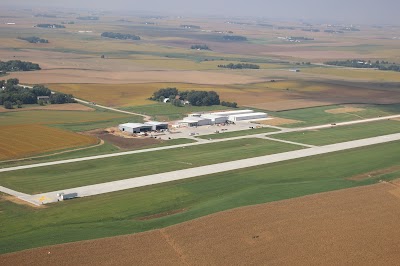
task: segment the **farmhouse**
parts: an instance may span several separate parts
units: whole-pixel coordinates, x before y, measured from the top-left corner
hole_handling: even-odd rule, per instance
[[[147,132],[152,130],[153,126],[139,123],[127,123],[119,125],[118,129],[124,132],[133,133]]]
[[[40,101],[40,100],[44,102],[49,102],[50,101],[50,97],[48,96],[37,96],[37,100]]]

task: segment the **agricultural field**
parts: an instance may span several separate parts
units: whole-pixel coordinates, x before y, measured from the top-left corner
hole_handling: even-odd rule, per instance
[[[86,146],[94,145],[99,142],[97,138],[92,137],[40,125],[13,125],[9,126],[0,126],[0,160],[8,160],[8,159],[24,157],[40,153],[44,153],[52,151],[72,148]]]
[[[392,120],[389,121],[385,120],[384,121],[372,122],[352,125],[344,126],[339,126],[326,129],[314,130],[307,131],[286,133],[274,135],[273,137],[279,139],[302,143],[313,145],[325,145],[367,138],[398,133],[400,132],[400,121]]]
[[[280,263],[294,265],[323,264],[331,260],[343,265],[353,260],[361,264],[396,264],[400,258],[397,251],[398,243],[397,237],[400,233],[396,218],[400,215],[398,205],[399,182],[390,182],[318,194],[287,200],[263,204],[226,211],[162,229],[136,234],[66,244],[3,255],[0,259],[6,265],[25,265],[27,261],[34,265],[47,264],[58,264],[60,260],[67,264],[89,264],[93,263],[114,264],[124,264],[127,260],[134,264],[159,265],[180,265],[190,261],[195,261],[200,264],[212,264],[216,265],[227,264],[257,264],[261,263],[274,264],[278,259]],[[385,241],[377,241],[376,235],[384,236]],[[186,212],[187,208],[168,213]],[[179,247],[179,252],[172,247]],[[329,250],[324,249],[329,244]],[[346,253],[341,252],[345,247]],[[247,253],[251,250],[251,256]],[[45,255],[50,252],[51,256]]]
[[[2,223],[7,229],[0,232],[0,253],[6,253],[36,247],[89,239],[141,232],[176,224],[221,211],[239,207],[293,198],[316,193],[377,183],[380,180],[390,180],[399,176],[398,172],[388,171],[384,174],[356,181],[349,178],[361,174],[397,166],[400,159],[399,142],[389,143],[309,158],[306,158],[218,174],[181,181],[124,191],[64,202],[36,209],[8,201],[3,194],[0,201],[2,213]],[[383,208],[373,208],[377,216]],[[321,220],[313,216],[320,224]]]
[[[34,194],[44,192],[100,183],[125,179],[146,175],[171,171],[196,167],[210,164],[266,155],[300,149],[298,146],[277,142],[259,139],[244,139],[242,140],[220,142],[175,149],[122,156],[55,166],[37,168],[6,173],[0,173],[0,185],[20,191]]]
[[[318,67],[314,68],[309,68],[302,70],[304,73],[311,74],[315,74],[319,75],[323,77],[330,77],[334,76],[342,78],[348,78],[365,81],[388,82],[400,82],[400,73],[396,72],[388,71],[383,71],[367,69],[354,69],[331,67]]]

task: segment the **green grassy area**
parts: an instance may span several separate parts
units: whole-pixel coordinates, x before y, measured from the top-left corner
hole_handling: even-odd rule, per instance
[[[298,123],[290,125],[285,125],[285,127],[299,127],[310,126],[334,123],[350,121],[364,119],[372,118],[382,116],[387,116],[396,114],[400,114],[400,104],[391,104],[387,105],[358,105],[356,106],[365,109],[362,111],[351,113],[333,114],[325,112],[328,110],[344,107],[345,106],[340,105],[317,107],[301,109],[286,111],[270,113],[273,116],[303,121],[302,123]]]
[[[352,176],[398,165],[400,158],[400,141],[378,145],[273,164],[217,174],[142,188],[123,191],[49,205],[45,208],[35,209],[9,202],[2,198],[0,200],[0,225],[7,230],[0,230],[0,253],[6,253],[40,246],[133,233],[164,227],[228,209],[292,198],[317,193],[376,183],[379,179],[400,177],[395,173],[359,181],[348,180]],[[137,218],[184,208],[188,211],[172,215],[149,220],[141,220]]]
[[[212,106],[191,106],[177,107],[171,104],[156,103],[150,105],[140,106],[121,108],[120,109],[132,112],[139,113],[147,115],[152,116],[154,120],[164,121],[166,120],[168,121],[181,119],[190,113],[199,112],[207,112],[221,110],[231,110],[231,108],[226,107],[218,105]]]
[[[0,173],[0,185],[19,191],[34,194],[44,192],[112,181],[142,176],[152,174],[189,168],[205,165],[241,159],[265,155],[299,149],[298,146],[278,142],[259,139],[245,139],[239,140],[213,143],[181,148],[115,157],[75,163],[30,169],[10,172]]]
[[[208,139],[221,139],[235,137],[249,135],[274,132],[278,131],[278,129],[266,127],[261,127],[263,128],[256,128],[245,130],[235,131],[229,132],[231,131],[220,131],[220,133],[211,134],[207,135],[200,136],[197,138]]]
[[[308,144],[313,145],[325,145],[349,141],[380,136],[389,134],[400,133],[400,121],[385,120],[374,122],[343,126],[339,126],[318,130],[294,132],[275,135],[272,137],[279,139]]]
[[[3,168],[16,166],[32,164],[46,162],[77,158],[106,154],[119,152],[123,152],[121,149],[107,142],[106,141],[103,145],[95,147],[77,151],[71,151],[56,155],[51,155],[55,152],[50,153],[46,156],[43,156],[47,154],[38,155],[44,157],[16,161],[0,162],[0,168]],[[139,149],[146,149],[158,147],[171,146],[175,145],[191,143],[196,142],[195,140],[182,138],[184,139],[175,139],[164,141],[161,143],[143,147]]]
[[[65,124],[64,128],[69,128],[66,124],[70,124],[72,128],[75,125],[81,125],[82,128],[87,127],[91,124],[123,120],[121,121],[140,119],[142,118],[130,115],[108,111],[95,111],[91,112],[77,111],[60,111],[38,110],[33,111],[28,111],[12,112],[0,113],[0,126],[14,125],[27,124],[25,125],[34,124],[48,124],[46,125],[59,124],[57,125]]]

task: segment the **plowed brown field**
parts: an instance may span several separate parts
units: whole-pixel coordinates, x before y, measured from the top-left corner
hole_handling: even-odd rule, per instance
[[[293,199],[226,211],[174,226],[163,229],[132,235],[66,244],[29,250],[0,256],[0,265],[397,265],[400,260],[400,227],[398,223],[400,216],[400,183],[381,183],[374,185],[319,194]]]
[[[28,156],[30,155],[42,153],[76,147],[92,145],[98,143],[98,139],[92,136],[88,136],[40,125],[12,125],[8,126],[0,126],[0,160],[3,160]]]

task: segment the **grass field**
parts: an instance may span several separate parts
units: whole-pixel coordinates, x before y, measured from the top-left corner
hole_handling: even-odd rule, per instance
[[[33,154],[42,153],[58,150],[84,146],[88,146],[96,144],[99,140],[97,138],[48,127],[40,125],[14,125],[10,126],[0,126],[0,160],[6,160],[14,158],[26,157]]]
[[[199,136],[199,138],[206,139],[221,139],[235,137],[249,135],[264,133],[266,133],[278,131],[278,129],[271,128],[265,127],[261,127],[263,128],[256,128],[252,129],[228,132],[223,132],[214,134]]]
[[[46,208],[36,209],[10,202],[2,198],[0,202],[0,221],[5,230],[0,230],[0,252],[5,253],[39,246],[139,232],[168,226],[227,209],[297,197],[305,195],[369,184],[385,178],[381,176],[360,181],[348,180],[352,176],[397,165],[400,160],[399,141],[369,147],[280,163],[213,175],[182,181],[97,196],[50,205]],[[186,211],[178,214],[146,220],[138,220],[142,217],[179,209],[186,209]]]
[[[349,121],[372,118],[382,116],[387,116],[397,114],[399,114],[400,110],[400,104],[389,104],[387,105],[356,105],[356,106],[364,109],[363,111],[352,113],[339,113],[335,114],[327,112],[327,111],[336,109],[344,107],[343,105],[339,105],[319,107],[307,108],[303,109],[278,112],[270,113],[275,117],[279,117],[301,121],[300,123],[290,124],[284,126],[291,127],[298,127],[318,125],[342,122]]]
[[[398,133],[400,133],[400,121],[395,121],[393,120],[389,121],[385,120],[376,122],[366,123],[344,126],[333,127],[328,129],[314,130],[310,131],[286,133],[275,135],[272,137],[279,139],[308,144],[313,145],[325,145],[354,140]]]
[[[0,124],[3,126],[18,125],[41,124],[51,125],[58,124],[85,124],[103,121],[110,121],[114,119],[138,119],[138,117],[133,116],[120,113],[105,111],[86,112],[78,111],[45,111],[42,110],[38,111],[16,112],[0,113]]]
[[[217,143],[213,143],[183,148],[161,151],[143,153],[76,163],[11,172],[0,174],[0,185],[20,191],[30,193],[37,193],[105,182],[137,177],[152,174],[189,168],[210,164],[265,155],[299,149],[299,147],[288,144],[258,139],[242,139],[244,140],[229,141]]]

